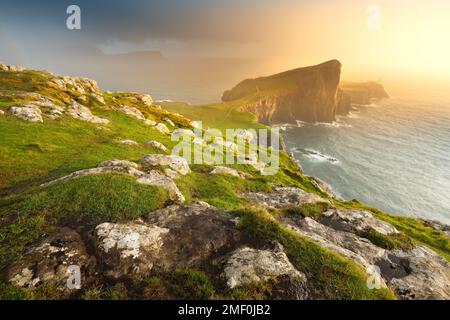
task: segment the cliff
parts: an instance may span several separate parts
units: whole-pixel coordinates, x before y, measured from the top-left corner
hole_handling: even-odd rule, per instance
[[[266,77],[244,80],[232,89],[223,94],[222,101],[228,101],[244,99],[241,110],[255,114],[260,122],[267,124],[280,123],[293,123],[297,120],[312,122],[331,122],[335,120],[336,109],[342,96],[338,89],[341,70],[341,63],[335,59],[315,66],[296,69]]]
[[[225,92],[222,97],[223,102],[238,101],[241,105],[240,110],[254,114],[260,122],[265,124],[288,123],[294,123],[298,120],[309,122],[333,122],[336,115],[347,115],[351,110],[353,104],[369,104],[375,99],[389,98],[381,84],[374,82],[355,83],[346,82],[340,83],[341,63],[335,59],[315,66],[295,69],[270,76],[244,80],[233,88]]]
[[[389,96],[381,84],[377,82],[342,82],[340,85],[340,89],[347,95],[351,98],[351,103],[356,104],[363,105],[367,105],[375,101],[384,99],[389,98]]]

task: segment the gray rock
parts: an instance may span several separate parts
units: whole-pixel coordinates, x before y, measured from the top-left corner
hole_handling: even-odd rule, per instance
[[[34,288],[47,284],[55,286],[59,290],[69,294],[73,290],[77,290],[89,283],[93,274],[93,268],[95,265],[95,259],[89,256],[82,240],[78,233],[68,228],[62,228],[56,233],[42,240],[39,244],[32,247],[27,251],[21,259],[7,267],[6,272],[6,280],[13,285],[25,288]],[[71,266],[78,266],[81,276],[79,286],[69,280],[72,273]],[[68,286],[68,281],[72,285]]]
[[[169,129],[166,125],[162,123],[158,123],[154,128],[160,132],[160,133],[165,134],[170,134],[170,130]]]
[[[74,102],[69,106],[66,113],[76,119],[93,123],[105,124],[109,123],[109,120],[101,118],[92,114],[89,108],[86,107],[76,102]]]
[[[176,185],[172,178],[162,175],[154,171],[148,173],[141,176],[137,179],[137,183],[154,186],[157,186],[165,189],[168,191],[170,199],[179,204],[184,203],[185,199],[183,195]]]
[[[157,226],[136,222],[131,222],[122,224],[104,223],[97,226],[94,233],[96,250],[101,262],[107,267],[106,276],[114,278],[119,278],[123,276],[129,276],[132,274],[142,274],[151,270],[161,248],[163,244],[164,235],[168,233],[170,229],[161,228]]]
[[[249,177],[250,177],[250,175],[244,172],[242,172],[232,168],[221,166],[215,166],[211,172],[210,170],[210,174],[218,174],[231,175],[236,177],[245,179]]]
[[[43,123],[42,113],[40,109],[36,106],[31,104],[23,106],[20,107],[16,106],[10,108],[11,113],[15,116],[23,120],[31,122],[39,122]]]
[[[189,165],[186,159],[181,157],[172,155],[154,154],[146,154],[140,161],[144,166],[163,167],[168,167],[173,170],[180,174],[185,175],[191,172]]]
[[[330,197],[330,198],[337,199],[337,197],[335,193],[332,190],[330,186],[320,179],[315,177],[309,177],[311,182],[321,191]]]
[[[139,144],[136,141],[132,140],[119,140],[121,141],[117,141],[121,144],[122,144],[130,146],[134,146]]]
[[[167,152],[169,151],[167,147],[163,144],[157,141],[149,141],[145,143],[145,144],[153,148],[155,148],[161,150],[165,152]]]
[[[274,250],[260,250],[247,247],[240,248],[232,252],[225,265],[224,270],[224,275],[229,288],[234,288],[246,284],[266,281],[272,278],[276,278],[280,276],[286,275],[300,282],[306,282],[306,278],[304,274],[295,269],[285,254],[281,245],[277,245]]]
[[[243,194],[243,196],[258,205],[271,208],[276,208],[280,209],[285,208],[298,206],[309,203],[323,202],[327,202],[327,201],[314,194],[308,193],[298,188],[292,187],[275,187],[273,191],[268,193],[260,192],[252,192]]]
[[[350,210],[332,209],[323,213],[320,218],[320,222],[337,230],[362,232],[368,229],[372,229],[380,233],[385,235],[398,233],[398,230],[390,224],[373,217],[373,215],[366,211],[356,210]]]
[[[125,160],[106,160],[108,161],[104,161],[99,164],[98,167],[119,167],[130,168],[139,169],[139,165],[133,162]]]

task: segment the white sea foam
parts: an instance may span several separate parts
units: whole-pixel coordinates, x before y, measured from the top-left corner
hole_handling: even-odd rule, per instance
[[[312,149],[304,148],[306,149],[300,148],[292,148],[291,151],[299,153],[311,160],[313,161],[322,162],[329,162],[333,164],[338,164],[339,160],[336,158],[329,155],[323,154],[318,151]]]

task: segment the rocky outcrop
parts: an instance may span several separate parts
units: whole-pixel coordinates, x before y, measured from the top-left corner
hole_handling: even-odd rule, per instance
[[[36,106],[32,105],[25,105],[27,106],[17,107],[11,107],[10,110],[13,115],[23,120],[31,122],[39,122],[43,123],[42,113],[40,109]]]
[[[118,110],[138,120],[142,121],[146,124],[150,126],[155,126],[157,123],[154,121],[146,118],[142,112],[136,108],[127,106],[121,106]]]
[[[57,232],[46,238],[36,245],[30,248],[22,258],[8,267],[6,273],[6,278],[9,283],[19,287],[28,288],[35,288],[42,285],[52,285],[62,292],[69,293],[83,288],[82,286],[88,285],[94,273],[95,259],[88,254],[85,246],[79,234],[72,230],[67,228],[62,228]],[[71,276],[76,277],[76,272],[80,276],[79,281],[75,279],[71,282]]]
[[[326,212],[316,221],[312,219],[295,216],[284,216],[280,218],[281,222],[290,229],[313,240],[322,246],[339,254],[357,263],[371,276],[375,276],[378,280],[378,286],[383,287],[387,286],[391,288],[403,299],[442,299],[446,300],[450,298],[450,264],[443,258],[431,250],[417,244],[410,250],[389,250],[379,247],[368,240],[359,236],[361,230],[373,229],[385,235],[394,234],[398,232],[392,225],[377,219],[367,212],[346,210],[334,210],[330,217],[330,212]]]
[[[96,116],[91,113],[90,109],[76,102],[74,102],[68,107],[66,112],[71,116],[76,119],[93,123],[104,124],[110,123],[109,122],[109,120]]]
[[[254,192],[244,193],[243,196],[256,204],[260,206],[271,208],[275,208],[279,209],[300,206],[304,204],[310,203],[323,202],[327,202],[327,201],[314,194],[308,193],[298,188],[292,187],[275,187],[272,192]]]
[[[191,172],[189,165],[186,159],[181,157],[172,155],[152,154],[147,154],[140,160],[141,164],[147,167],[159,167],[168,168],[180,174],[185,175]]]

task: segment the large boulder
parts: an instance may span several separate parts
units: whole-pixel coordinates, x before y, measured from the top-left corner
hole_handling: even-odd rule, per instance
[[[21,259],[7,267],[6,272],[6,278],[9,283],[16,286],[26,288],[36,288],[42,285],[52,285],[62,292],[69,293],[80,289],[91,281],[94,273],[95,259],[88,254],[85,246],[79,234],[68,228],[62,228],[57,232],[42,240],[41,242],[27,250]],[[76,277],[77,269],[81,280],[72,282],[72,277]]]
[[[243,196],[258,205],[271,208],[275,208],[279,209],[298,206],[309,203],[324,202],[327,201],[314,194],[305,192],[301,189],[293,187],[275,187],[272,192],[251,192],[243,194]]]

